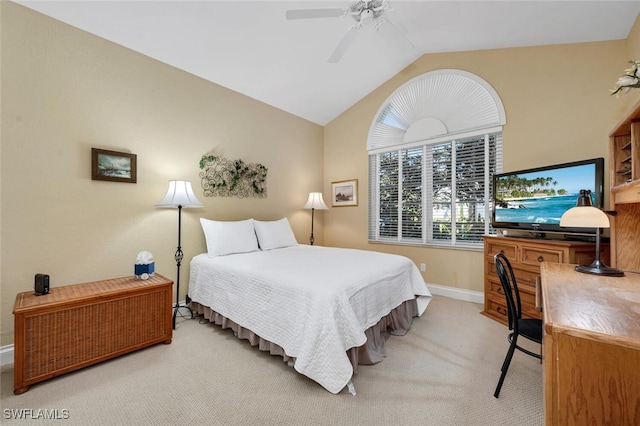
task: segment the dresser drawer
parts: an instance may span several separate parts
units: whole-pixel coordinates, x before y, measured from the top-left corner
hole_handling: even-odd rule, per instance
[[[497,319],[504,324],[508,324],[508,311],[505,303],[501,303],[497,302],[492,299],[487,299],[486,302],[488,308],[487,310],[489,315]]]
[[[503,241],[502,239],[499,241],[493,241],[487,242],[487,245],[485,253],[486,256],[492,259],[496,254],[501,253],[505,255],[512,263],[518,260],[516,259],[517,249],[517,245],[509,242],[508,240]]]
[[[570,263],[582,265],[588,265],[592,263],[594,259],[595,253],[595,249],[583,249],[575,252],[573,258],[566,263]],[[608,264],[610,263],[610,251],[608,245],[602,245],[601,248],[600,258],[603,263]]]
[[[524,264],[535,265],[539,267],[539,264],[544,261],[559,263],[565,263],[566,261],[564,251],[532,246],[530,247],[522,246],[521,251],[522,252],[521,261]]]
[[[525,318],[529,318],[540,319],[542,318],[541,313],[534,305],[524,304],[523,302],[522,307],[522,317]]]
[[[536,282],[540,274],[538,267],[534,272],[528,269],[514,268],[514,274],[518,283],[519,287],[523,288],[527,286],[532,287],[530,288],[535,288]]]
[[[536,281],[539,276],[539,268],[532,268],[528,266],[526,267],[530,269],[525,269],[523,265],[516,263],[511,262],[512,266],[516,280],[519,286],[527,286],[535,287]],[[488,276],[496,280],[499,285],[499,280],[495,263],[488,260],[486,263],[485,268]]]
[[[501,284],[498,277],[489,277],[488,280],[489,288],[489,292],[490,292],[497,296],[504,297],[504,292]]]
[[[507,308],[504,292],[498,278],[489,277],[489,292],[486,296],[489,302],[489,309],[496,312],[504,313],[506,319]],[[535,287],[531,287],[527,285],[519,285],[519,289],[522,309],[522,316],[525,318],[540,318],[540,313],[536,306],[536,302]]]
[[[536,298],[535,291],[535,287],[531,288],[523,286],[519,286],[519,291],[522,305],[524,310],[524,304],[532,307],[535,312]]]

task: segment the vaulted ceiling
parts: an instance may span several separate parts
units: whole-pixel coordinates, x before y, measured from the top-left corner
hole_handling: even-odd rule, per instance
[[[336,8],[347,9],[355,2],[346,1],[148,1],[59,1],[53,0],[25,1],[16,2],[71,25],[321,125],[325,125],[370,92],[424,54],[439,52],[475,50],[625,39],[640,11],[640,1],[402,1],[388,0],[391,10],[384,13],[389,22],[376,31],[371,24],[356,32],[356,37],[338,63],[328,63],[327,59],[356,21],[350,16],[289,20],[285,17],[287,10]]]

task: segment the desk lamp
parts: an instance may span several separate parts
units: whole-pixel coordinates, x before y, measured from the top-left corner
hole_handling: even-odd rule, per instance
[[[603,276],[624,276],[624,271],[609,267],[600,261],[600,245],[601,241],[600,228],[610,228],[610,222],[605,212],[597,208],[592,206],[590,190],[580,190],[580,195],[577,201],[576,206],[566,211],[562,216],[560,222],[560,226],[567,227],[592,228],[596,228],[596,256],[594,261],[589,265],[580,265],[575,267],[576,271],[591,274]]]

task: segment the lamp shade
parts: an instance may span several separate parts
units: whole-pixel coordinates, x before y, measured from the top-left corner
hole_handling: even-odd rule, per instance
[[[592,206],[576,206],[566,211],[562,216],[560,222],[560,226],[567,227],[596,228],[610,228],[610,223],[608,217],[602,210]]]
[[[324,203],[322,193],[318,192],[311,192],[307,201],[304,207],[305,209],[309,209],[328,210],[328,206]]]
[[[203,207],[203,204],[198,200],[193,192],[191,183],[190,181],[172,180],[169,183],[169,188],[164,198],[154,206],[158,207],[171,208],[176,208],[180,207],[185,208],[194,208]]]

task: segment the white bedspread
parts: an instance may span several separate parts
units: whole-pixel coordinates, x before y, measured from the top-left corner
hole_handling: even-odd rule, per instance
[[[351,364],[346,354],[347,349],[363,345],[367,341],[364,332],[401,303],[419,296],[432,297],[419,271],[411,260],[401,256],[361,250],[300,245],[286,248],[210,258],[207,254],[201,254],[191,259],[189,293],[192,300],[210,308],[269,341],[281,346],[289,356],[296,358],[294,369],[317,382],[332,393],[338,393],[347,385],[353,373]],[[428,303],[419,303],[420,316]]]

